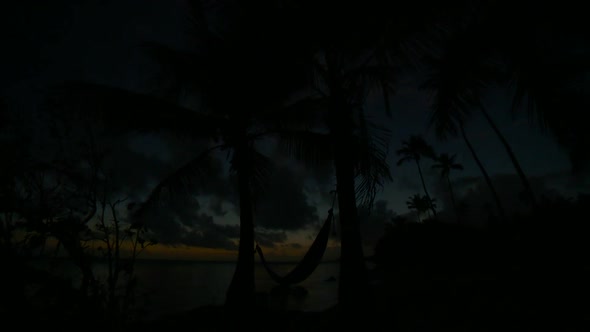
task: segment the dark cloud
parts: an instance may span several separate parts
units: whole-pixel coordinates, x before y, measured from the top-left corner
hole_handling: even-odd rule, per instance
[[[275,248],[277,244],[285,243],[288,237],[286,233],[282,231],[276,231],[256,230],[256,240],[259,245],[266,247]]]
[[[224,201],[221,197],[217,196],[213,198],[212,198],[209,203],[209,209],[213,212],[215,216],[222,217],[226,215],[228,211],[223,207],[223,203]]]
[[[158,242],[164,245],[176,246],[177,245],[185,245],[211,248],[234,249],[238,249],[235,240],[239,238],[239,225],[222,225],[215,222],[213,216],[207,214],[199,211],[199,207],[197,203],[192,208],[179,202],[176,208],[172,206],[161,207],[150,212],[143,220],[150,231]]]

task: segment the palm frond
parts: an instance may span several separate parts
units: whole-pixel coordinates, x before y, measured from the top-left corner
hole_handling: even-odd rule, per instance
[[[333,159],[333,148],[330,136],[327,134],[320,133],[307,130],[296,130],[292,131],[280,131],[278,139],[278,146],[281,151],[292,157],[296,160],[301,162],[307,166],[314,167],[323,166],[331,164]]]
[[[359,120],[359,132],[356,143],[357,146],[353,146],[352,150],[355,155],[356,187],[356,195],[360,205],[370,211],[377,193],[384,187],[385,183],[392,180],[392,178],[387,160],[388,148],[391,135],[390,130],[367,121],[366,117],[361,113]]]
[[[168,175],[154,187],[148,196],[130,215],[134,218],[141,218],[147,212],[153,209],[169,204],[179,197],[186,197],[197,193],[198,187],[196,186],[197,182],[204,182],[208,175],[211,175],[211,168],[213,164],[212,152],[225,146],[219,145],[210,148],[202,152],[185,164]]]
[[[435,131],[438,138],[444,140],[450,136],[453,137],[457,135],[459,131],[459,126],[464,123],[471,113],[471,111],[477,103],[476,95],[471,91],[466,90],[460,91],[454,89],[452,81],[442,78],[439,79],[433,78],[423,85],[423,88],[430,90],[432,94],[432,100],[430,110],[429,126],[434,126]]]
[[[402,141],[402,147],[396,151],[397,155],[403,157],[397,162],[398,166],[407,161],[412,160],[419,161],[422,156],[432,159],[436,158],[435,152],[433,147],[424,140],[422,136],[418,135],[412,135],[406,140]]]
[[[347,73],[343,79],[345,80],[346,84],[352,84],[352,82],[361,82],[369,88],[369,92],[373,92],[380,89],[384,84],[393,91],[397,78],[398,72],[397,68],[385,63],[379,63],[377,64],[370,64],[360,67],[355,68]]]
[[[449,136],[454,136],[458,134],[459,125],[464,123],[473,108],[479,105],[482,90],[491,84],[499,81],[503,74],[501,68],[496,60],[489,51],[491,47],[481,35],[481,27],[476,23],[474,26],[464,27],[455,32],[443,43],[441,54],[427,57],[424,61],[428,74],[420,88],[430,93],[431,98],[431,112],[429,126],[434,126],[438,139],[445,139]]]

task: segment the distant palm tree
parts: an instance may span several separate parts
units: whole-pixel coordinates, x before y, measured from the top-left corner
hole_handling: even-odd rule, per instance
[[[415,194],[410,196],[406,204],[409,210],[415,210],[417,214],[417,221],[420,222],[422,221],[421,216],[436,207],[435,201],[425,196],[419,194]]]
[[[460,216],[456,202],[450,178],[450,170],[463,170],[463,166],[455,161],[457,155],[450,155],[447,153],[443,153],[436,157],[435,162],[432,166],[433,169],[440,169],[440,175],[441,179],[445,179],[447,182],[451,199],[455,212],[458,222],[462,222]]]
[[[471,114],[472,110],[479,109],[485,112],[480,100],[480,94],[490,81],[497,79],[497,69],[487,56],[482,54],[473,54],[467,55],[462,51],[476,51],[480,49],[473,46],[472,41],[481,42],[477,37],[466,33],[463,39],[455,35],[443,48],[442,55],[433,56],[426,60],[429,72],[426,79],[422,84],[422,88],[432,93],[433,97],[431,108],[430,125],[433,125],[438,138],[444,140],[451,136],[461,135],[477,165],[482,173],[494,200],[501,219],[505,220],[506,214],[498,194],[484,166],[467,136],[465,128],[465,121]]]
[[[397,155],[402,157],[398,160],[397,165],[399,166],[407,162],[415,162],[426,197],[430,198],[425,182],[421,167],[420,161],[423,156],[431,159],[435,159],[435,153],[433,147],[428,144],[421,136],[413,135],[407,140],[402,141],[402,148],[397,150]],[[436,212],[434,208],[430,207],[435,217],[436,216]]]
[[[512,148],[504,136],[481,100],[483,92],[491,85],[500,82],[504,77],[504,68],[498,56],[490,44],[493,34],[489,26],[478,21],[476,22],[463,22],[464,26],[457,27],[443,43],[440,53],[427,61],[431,71],[429,77],[424,85],[427,89],[435,93],[437,99],[433,105],[433,121],[440,139],[447,135],[456,135],[459,124],[464,125],[465,120],[471,116],[472,111],[479,111],[497,136],[509,157],[514,168],[521,181],[532,207],[536,206],[535,194]]]

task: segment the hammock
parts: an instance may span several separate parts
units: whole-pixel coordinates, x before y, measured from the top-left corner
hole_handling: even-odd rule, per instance
[[[328,212],[328,216],[316,238],[302,260],[285,276],[281,276],[272,270],[265,259],[260,246],[256,243],[256,250],[266,271],[274,281],[284,286],[293,285],[299,283],[308,278],[319,264],[320,263],[328,243],[333,217],[333,209],[331,208]]]

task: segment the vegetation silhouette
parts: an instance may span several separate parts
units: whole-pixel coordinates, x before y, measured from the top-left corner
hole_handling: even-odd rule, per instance
[[[124,123],[117,118],[107,124],[124,131],[138,132],[162,132],[181,137],[188,137],[199,142],[203,140],[210,142],[210,146],[159,183],[146,200],[135,211],[135,217],[141,219],[148,209],[162,202],[161,192],[170,190],[191,195],[190,191],[177,190],[206,177],[213,153],[217,151],[227,152],[239,197],[240,211],[240,240],[235,273],[228,290],[226,303],[229,308],[250,311],[255,300],[254,257],[252,253],[255,239],[253,213],[255,195],[265,188],[268,176],[273,169],[273,162],[256,148],[256,143],[275,134],[284,119],[272,114],[289,106],[289,97],[297,91],[299,83],[297,65],[290,59],[299,52],[284,42],[282,46],[267,39],[273,36],[259,33],[261,21],[245,19],[258,14],[258,5],[244,6],[238,3],[218,3],[205,10],[199,2],[193,2],[189,17],[197,48],[189,51],[178,50],[157,43],[144,43],[144,49],[156,59],[163,69],[155,94],[137,93],[118,88],[83,82],[76,82],[60,88],[66,95],[58,101],[57,107],[70,107],[77,100],[84,111],[91,111],[109,121],[112,114],[125,113],[132,120]],[[199,107],[196,111],[183,105],[184,95],[199,100]],[[232,22],[205,16],[217,12],[232,16]],[[269,20],[278,24],[281,17],[264,16],[259,19]],[[103,107],[92,109],[92,105],[102,105]],[[238,54],[241,61],[233,61]],[[208,20],[212,20],[213,26],[208,25]],[[254,78],[258,84],[251,84]]]
[[[450,179],[450,174],[451,170],[463,170],[463,166],[455,161],[456,157],[456,154],[450,155],[447,153],[442,153],[435,158],[435,164],[432,165],[431,168],[440,170],[440,177],[442,180],[446,180],[451,200],[457,221],[457,222],[461,223],[461,216],[456,202],[455,195],[453,191],[452,183]]]
[[[452,2],[457,7],[427,0],[396,4],[393,10],[375,1],[347,4],[328,1],[264,1],[246,4],[238,1],[191,1],[195,49],[181,50],[151,43],[145,47],[164,69],[156,92],[139,92],[88,82],[62,84],[45,106],[55,111],[51,116],[78,116],[71,135],[61,127],[53,127],[56,141],[39,143],[22,126],[11,117],[17,113],[0,108],[0,143],[5,159],[0,165],[0,249],[7,277],[0,314],[28,329],[51,326],[78,329],[127,329],[158,330],[200,325],[211,330],[233,330],[253,327],[259,330],[340,330],[361,322],[366,330],[496,331],[510,326],[526,330],[554,327],[559,330],[588,329],[588,253],[587,192],[572,198],[535,192],[520,162],[495,120],[496,109],[484,107],[484,98],[490,89],[505,88],[512,94],[510,112],[528,111],[534,126],[549,132],[569,155],[573,175],[587,175],[590,132],[578,113],[588,110],[588,48],[581,24],[584,13],[528,1],[516,4],[505,1]],[[182,186],[198,191],[197,180],[211,173],[213,151],[227,152],[240,203],[240,240],[235,272],[223,307],[205,307],[152,322],[136,321],[133,265],[138,251],[156,242],[147,239],[145,224],[123,222],[122,200],[109,187],[101,165],[103,154],[93,135],[96,127],[119,133],[158,133],[195,141],[195,157],[160,182],[135,211],[136,220]],[[253,243],[255,198],[273,164],[256,146],[262,139],[276,138],[286,153],[310,167],[331,164],[337,183],[341,244],[338,305],[322,312],[274,312],[270,315],[255,304]],[[423,88],[432,93],[430,127],[441,140],[461,136],[491,192],[500,222],[479,228],[463,222],[443,222],[437,213],[422,173],[420,157],[432,158],[448,185],[454,210],[458,210],[448,173],[459,168],[452,155],[435,155],[431,150],[404,140],[400,162],[416,162],[425,195],[410,196],[407,206],[423,214],[431,210],[435,217],[419,223],[397,216],[376,245],[369,269],[361,243],[359,209],[371,206],[380,188],[392,178],[387,160],[390,135],[388,128],[369,116],[369,104],[375,92],[380,94],[379,103],[388,112],[401,76],[409,72],[418,77]],[[514,214],[506,209],[468,134],[470,116],[476,111],[483,116],[500,141],[526,193],[529,213]],[[57,264],[62,254],[81,272],[77,283],[34,266],[42,256]],[[87,244],[92,240],[104,241],[108,275],[105,283],[92,268],[100,258]],[[120,242],[133,239],[130,261],[122,258]]]
[[[27,328],[38,329],[51,324],[58,324],[67,330],[85,326],[90,330],[112,329],[119,330],[129,322],[140,316],[141,303],[134,302],[137,295],[135,287],[137,277],[133,272],[135,259],[142,249],[155,243],[145,237],[146,229],[142,224],[131,225],[119,217],[121,201],[111,202],[115,193],[110,191],[102,163],[106,155],[99,147],[93,133],[83,126],[74,131],[61,121],[51,120],[47,128],[38,127],[39,132],[49,129],[43,151],[31,146],[25,135],[31,134],[26,130],[27,123],[12,119],[9,132],[4,132],[1,143],[10,163],[3,163],[1,194],[3,204],[1,208],[1,251],[6,263],[6,279],[1,288],[7,296],[0,307],[0,311],[7,324],[15,323]],[[109,271],[104,279],[95,265],[104,262]],[[131,252],[120,250],[127,241],[131,241]],[[108,246],[102,251],[95,247],[97,242],[103,242]]]
[[[416,163],[423,189],[427,199],[431,202],[431,197],[427,189],[421,167],[420,163],[421,157],[424,157],[434,159],[436,156],[433,148],[420,136],[416,135],[413,135],[407,140],[402,141],[402,148],[396,151],[401,158],[398,160],[397,165],[399,166],[406,162],[412,161]],[[430,209],[436,218],[436,211],[433,205]]]
[[[424,213],[428,213],[436,208],[436,204],[435,204],[434,200],[425,195],[423,196],[419,194],[415,194],[410,196],[406,202],[406,204],[409,210],[416,210],[417,222],[421,222],[424,220],[421,218]],[[429,215],[429,218],[433,217]]]
[[[454,330],[491,331],[509,324],[527,329],[544,326],[561,326],[565,328],[583,329],[587,324],[574,301],[588,292],[588,286],[575,274],[580,273],[586,277],[589,273],[580,271],[585,250],[580,247],[584,245],[578,233],[587,231],[588,225],[572,216],[584,206],[587,196],[581,195],[575,199],[541,196],[542,207],[539,215],[516,216],[507,224],[491,229],[448,223],[415,223],[392,224],[376,246],[374,259],[376,272],[383,292],[379,308],[387,312],[397,312],[394,327],[404,330],[412,330],[427,320],[432,330]],[[556,220],[562,220],[569,225],[556,226]],[[566,316],[574,320],[567,322],[562,321]],[[564,221],[571,216],[571,223]]]

